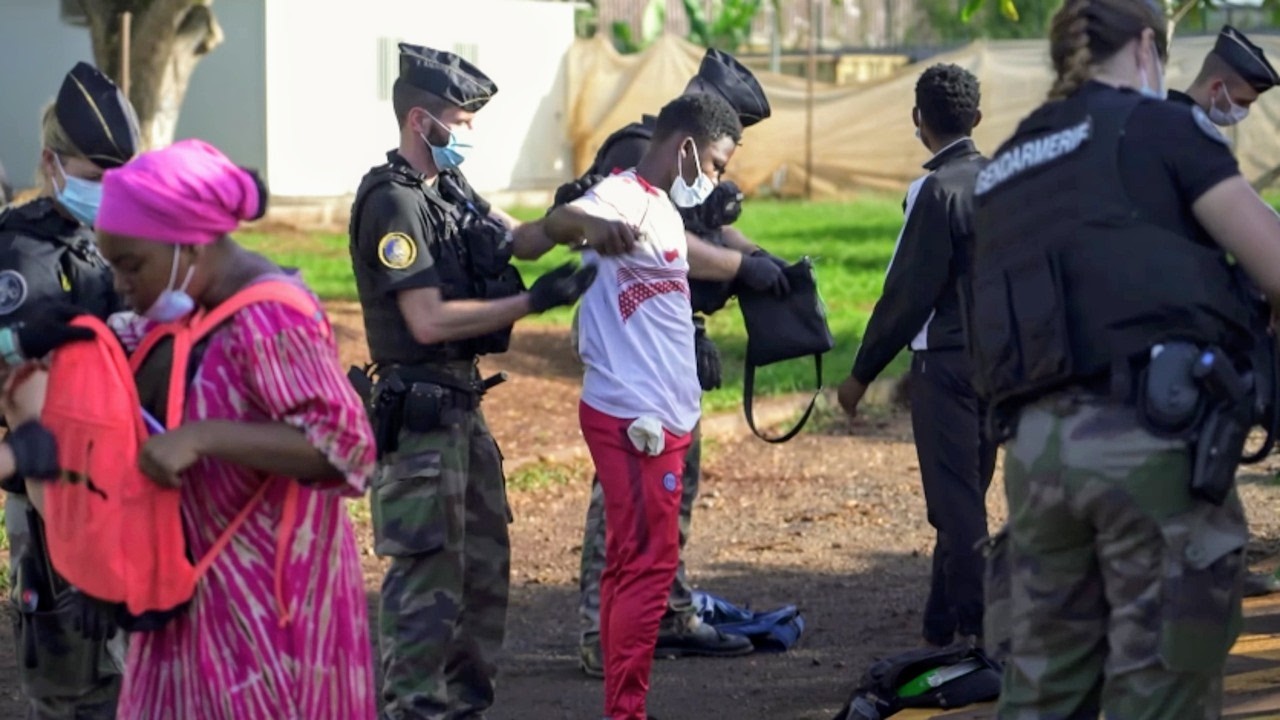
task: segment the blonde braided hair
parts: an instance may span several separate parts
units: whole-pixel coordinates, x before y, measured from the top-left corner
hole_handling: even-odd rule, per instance
[[[1091,0],[1069,0],[1052,20],[1050,36],[1051,40],[1050,53],[1058,75],[1049,93],[1050,100],[1062,99],[1076,92],[1091,76],[1092,54],[1089,47],[1089,20],[1087,13]]]
[[[1093,76],[1096,64],[1108,60],[1130,41],[1149,29],[1154,32],[1157,51],[1163,61],[1167,56],[1167,40],[1162,8],[1147,0],[1067,0],[1054,16],[1050,28],[1050,53],[1057,77],[1049,93],[1049,100],[1059,100],[1074,94]]]

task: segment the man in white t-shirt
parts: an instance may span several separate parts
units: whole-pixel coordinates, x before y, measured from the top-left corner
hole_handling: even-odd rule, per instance
[[[646,720],[645,703],[655,642],[678,560],[678,517],[684,456],[700,414],[701,390],[697,376],[688,278],[763,280],[785,294],[786,278],[776,264],[745,262],[743,253],[714,246],[687,234],[675,205],[696,206],[715,188],[740,139],[742,126],[734,109],[719,96],[707,94],[678,97],[661,110],[650,147],[636,167],[612,174],[574,202],[556,209],[547,219],[547,233],[554,238],[595,236],[601,223],[624,224],[633,229],[635,245],[628,253],[604,255],[585,249],[583,262],[598,266],[597,280],[581,298],[578,323],[579,352],[586,367],[580,409],[581,426],[604,492],[607,535],[606,564],[601,583],[600,629],[605,671],[605,710],[610,720]]]

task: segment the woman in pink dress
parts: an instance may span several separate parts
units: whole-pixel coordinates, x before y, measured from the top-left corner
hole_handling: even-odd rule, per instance
[[[264,486],[266,492],[212,563],[183,612],[157,630],[131,634],[119,711],[123,720],[364,720],[375,716],[375,702],[365,594],[355,538],[343,499],[361,494],[375,463],[372,436],[363,408],[339,366],[335,342],[322,310],[304,313],[287,303],[266,301],[232,314],[193,354],[181,424],[151,438],[143,449],[141,469],[159,483],[181,486],[181,508],[189,552],[200,559]],[[105,176],[98,230],[101,250],[114,269],[117,290],[141,316],[111,323],[130,350],[155,324],[178,321],[211,310],[242,289],[265,280],[291,279],[267,259],[241,248],[226,235],[242,221],[260,217],[266,200],[256,178],[201,141],[184,141],[139,157]],[[296,502],[285,502],[293,486]]]

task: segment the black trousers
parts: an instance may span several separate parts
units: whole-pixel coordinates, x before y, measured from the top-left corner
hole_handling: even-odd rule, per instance
[[[932,562],[932,581],[923,619],[923,639],[935,645],[951,644],[956,634],[982,636],[983,623],[983,581],[984,557],[978,544],[988,536],[985,496],[994,472],[996,445],[985,440],[981,431],[984,408],[973,391],[971,362],[964,349],[914,352],[909,389],[913,427],[929,522],[938,531]]]

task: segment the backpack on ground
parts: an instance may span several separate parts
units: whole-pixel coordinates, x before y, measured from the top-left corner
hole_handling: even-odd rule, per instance
[[[158,430],[177,427],[182,421],[188,384],[193,373],[192,350],[235,313],[255,303],[275,301],[315,318],[329,328],[315,300],[301,288],[286,282],[268,280],[250,285],[209,312],[198,311],[186,319],[151,330],[130,359],[106,325],[90,315],[76,318],[74,324],[94,330],[95,340],[68,344],[52,353],[47,386],[57,389],[46,396],[40,419],[57,438],[61,480],[40,485],[47,546],[55,571],[89,597],[120,605],[119,622],[127,631],[153,631],[184,610],[202,576],[274,483],[267,480],[226,528],[206,554],[198,559],[189,554],[182,526],[179,489],[161,487],[138,470],[138,458],[150,433],[143,415],[135,373],[155,359],[167,393]],[[295,523],[298,485],[290,479],[277,534],[277,548],[286,549]],[[277,552],[276,597],[282,623],[287,622],[279,571],[285,552]],[[162,343],[170,352],[167,358],[155,351]]]
[[[861,677],[858,685],[842,709],[832,720],[883,720],[905,708],[930,708],[953,709],[998,698],[1001,686],[1000,667],[980,649],[957,645],[946,648],[920,648],[877,660]]]

